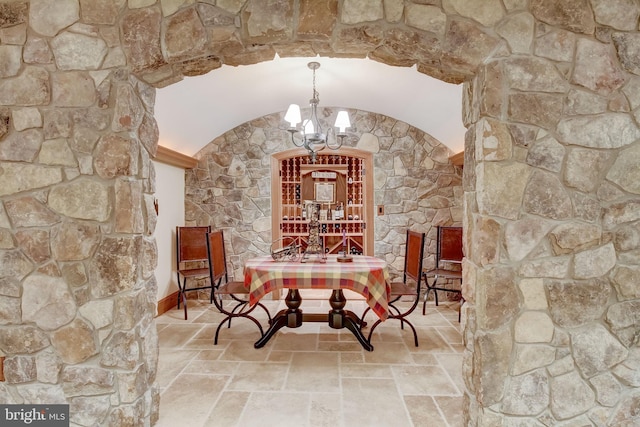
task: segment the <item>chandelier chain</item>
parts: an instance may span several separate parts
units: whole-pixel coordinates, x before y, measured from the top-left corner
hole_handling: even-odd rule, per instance
[[[317,90],[316,89],[316,68],[313,68],[313,98],[319,101],[319,94]]]

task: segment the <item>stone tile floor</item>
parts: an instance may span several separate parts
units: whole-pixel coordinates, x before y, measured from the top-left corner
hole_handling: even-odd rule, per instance
[[[439,308],[429,301],[425,317],[418,308],[410,317],[418,332],[420,347],[415,347],[410,329],[401,330],[398,321],[385,322],[376,328],[372,341],[374,352],[366,352],[348,330],[335,330],[323,323],[307,323],[296,329],[283,328],[260,350],[252,346],[259,337],[257,326],[246,319],[235,319],[231,328],[222,328],[218,345],[213,344],[215,329],[222,317],[209,302],[189,300],[189,321],[183,320],[183,311],[174,309],[156,318],[160,349],[157,381],[161,391],[159,427],[264,426],[294,427],[307,426],[408,426],[451,427],[462,426],[462,345],[457,302],[441,303]],[[313,294],[311,300],[307,294],[302,306],[305,312],[327,312],[329,306],[323,295]],[[349,295],[347,308],[359,314],[364,310],[366,302]],[[283,301],[263,300],[272,314],[284,307]],[[264,327],[267,315],[255,310]],[[371,313],[367,317],[371,325],[376,317]]]

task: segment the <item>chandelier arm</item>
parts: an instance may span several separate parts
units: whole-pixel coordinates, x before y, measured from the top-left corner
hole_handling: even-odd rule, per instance
[[[331,128],[327,134],[326,137],[325,142],[328,147],[333,150],[335,150],[339,149],[343,145],[345,134],[340,134],[339,132],[336,136],[336,132]],[[331,143],[332,139],[336,142],[335,143]]]
[[[304,147],[305,145],[305,140],[303,139],[300,140],[300,142],[297,142],[295,137],[294,134],[297,133],[298,133],[298,131],[294,129],[295,130],[289,130],[289,131],[291,135],[291,140],[293,144],[297,147]]]
[[[312,144],[314,145],[314,149],[312,149],[312,151],[317,152],[319,152],[325,149],[327,145],[324,143],[322,144]],[[315,148],[319,146],[321,147],[319,148]]]
[[[337,150],[342,147],[343,143],[344,137],[343,135],[338,135],[340,136],[335,137],[335,144],[330,143],[331,139],[327,136],[326,146],[333,150]]]

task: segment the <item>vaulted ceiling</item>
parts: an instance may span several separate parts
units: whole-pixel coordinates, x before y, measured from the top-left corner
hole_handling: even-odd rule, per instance
[[[253,65],[235,67],[223,66],[203,76],[187,78],[157,91],[155,113],[160,133],[160,145],[183,154],[192,156],[214,139],[230,129],[255,118],[285,110],[292,102],[306,108],[312,95],[312,71],[306,66],[311,60],[320,62],[321,66],[316,73],[316,88],[319,93],[320,107],[343,107],[379,113],[403,121],[428,133],[451,149],[453,155],[463,150],[465,129],[462,123],[462,86],[445,83],[418,72],[415,68],[393,67],[366,59],[326,58],[279,58]]]

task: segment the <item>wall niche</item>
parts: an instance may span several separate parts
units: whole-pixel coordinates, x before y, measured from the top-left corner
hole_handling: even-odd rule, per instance
[[[399,275],[403,268],[405,231],[407,227],[427,233],[425,268],[434,265],[436,226],[458,224],[462,222],[462,169],[449,161],[451,153],[448,148],[427,133],[391,117],[359,110],[349,110],[353,123],[343,146],[373,153],[373,255],[386,260],[389,264],[392,277]],[[194,156],[199,160],[197,168],[186,170],[185,219],[187,225],[208,225],[225,231],[228,255],[236,280],[241,278],[244,261],[248,258],[269,253],[272,242],[279,235],[272,232],[272,155],[294,148],[283,119],[284,111],[261,117],[241,125],[216,138]],[[321,108],[319,116],[330,117],[333,112],[331,108]],[[384,206],[384,214],[378,215],[377,206]]]
[[[350,148],[341,148],[337,150],[324,150],[318,153],[315,163],[304,149],[287,150],[272,155],[272,233],[275,247],[279,248],[291,244],[299,246],[301,251],[307,250],[310,230],[310,218],[306,215],[309,201],[319,206],[319,239],[325,252],[329,254],[338,254],[341,250],[354,255],[374,255],[373,224],[373,154],[367,151]]]

